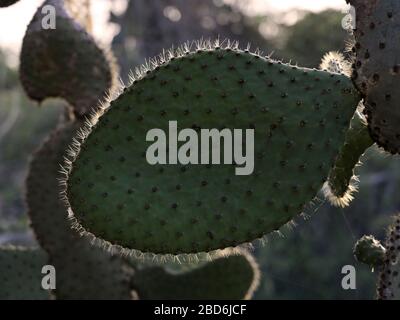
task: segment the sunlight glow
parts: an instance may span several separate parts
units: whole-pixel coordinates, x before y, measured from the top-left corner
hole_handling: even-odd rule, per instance
[[[32,17],[37,7],[42,4],[44,0],[31,0],[27,1],[22,1],[8,8],[0,9],[0,48],[8,50],[12,53],[11,61],[12,65],[16,63],[21,44],[26,28]],[[263,14],[269,12],[281,12],[293,9],[302,9],[314,11],[319,11],[327,8],[344,9],[346,6],[344,0],[305,0],[305,1],[291,0],[223,0],[227,3],[234,3],[249,14]],[[121,13],[127,7],[127,0],[117,0],[113,1],[107,0],[97,0],[92,2],[93,29],[93,33],[96,39],[103,43],[109,43],[117,31],[115,27],[107,23],[109,9]],[[178,11],[171,12],[171,19],[179,20]],[[296,17],[290,15],[285,18],[295,23]]]

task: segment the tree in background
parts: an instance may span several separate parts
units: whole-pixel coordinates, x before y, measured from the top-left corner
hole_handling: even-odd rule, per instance
[[[3,89],[10,89],[14,87],[18,84],[19,80],[18,79],[18,75],[16,71],[8,66],[6,59],[6,54],[0,48],[0,90]]]
[[[341,26],[341,21],[343,18],[343,13],[333,10],[328,10],[318,13],[307,13],[304,18],[299,21],[294,25],[284,28],[283,32],[280,36],[285,37],[284,45],[281,49],[277,51],[277,55],[285,59],[292,59],[300,65],[311,67],[316,67],[320,64],[321,58],[326,52],[335,51],[343,51],[345,48],[345,41],[349,38],[349,34]]]
[[[268,43],[260,34],[254,21],[235,8],[218,1],[210,0],[193,0],[189,1],[181,0],[149,1],[145,0],[129,1],[126,11],[121,15],[111,14],[110,21],[119,25],[120,31],[113,41],[113,49],[118,59],[122,72],[123,80],[131,68],[143,62],[145,58],[156,56],[164,49],[168,49],[172,45],[177,46],[187,41],[203,38],[216,38],[238,40],[245,46],[249,41],[255,47],[268,48]]]

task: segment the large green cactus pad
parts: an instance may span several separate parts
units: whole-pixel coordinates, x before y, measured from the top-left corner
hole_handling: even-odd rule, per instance
[[[109,242],[131,249],[160,254],[194,253],[224,248],[251,241],[279,228],[301,212],[322,186],[345,138],[345,134],[360,98],[346,76],[316,70],[302,69],[238,50],[216,48],[178,54],[167,62],[146,72],[117,98],[100,118],[83,144],[70,169],[67,193],[73,213],[79,224],[89,232]],[[255,129],[255,169],[252,175],[235,176],[235,165],[149,165],[144,154],[151,143],[145,141],[149,129],[160,128],[167,132],[170,120],[177,120],[179,130],[184,128]]]
[[[182,272],[171,272],[162,267],[150,267],[137,270],[133,279],[133,286],[136,289],[140,299],[161,300],[196,300],[200,299],[204,300],[233,300],[250,299],[258,285],[260,276],[257,264],[252,257],[247,253],[243,252],[239,255],[233,255],[226,257],[219,258],[215,260],[190,271]]]
[[[48,300],[50,296],[48,291],[42,288],[42,278],[46,275],[42,273],[42,269],[47,263],[47,255],[44,251],[37,249],[31,249],[15,247],[0,247],[0,300]]]
[[[386,255],[383,268],[382,269],[378,285],[378,299],[389,300],[400,300],[400,215],[397,215],[394,220],[388,232],[386,244]]]
[[[65,205],[60,198],[59,173],[64,153],[81,124],[71,122],[59,127],[49,137],[34,155],[30,165],[30,170],[27,181],[27,195],[28,213],[34,230],[39,242],[48,253],[50,264],[54,265],[57,271],[57,287],[54,293],[57,299],[131,299],[129,284],[130,271],[121,257],[112,255],[104,249],[93,246],[89,238],[80,236],[78,232],[72,228]]]
[[[98,46],[91,35],[87,33],[83,27],[73,20],[60,0],[47,0],[38,10],[28,27],[23,43],[21,54],[20,75],[23,86],[29,97],[39,102],[51,97],[58,97],[63,98],[74,107],[75,113],[79,116],[87,115],[111,89],[115,83],[115,74],[112,60]],[[56,29],[46,29],[42,27],[43,18],[42,7],[50,4],[56,8]]]

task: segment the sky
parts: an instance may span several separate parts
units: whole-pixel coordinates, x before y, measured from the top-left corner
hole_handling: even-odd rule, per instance
[[[34,13],[37,8],[44,0],[20,0],[20,2],[10,7],[0,9],[0,48],[10,51],[11,56],[17,57],[25,30]],[[258,14],[269,11],[278,12],[296,8],[314,11],[320,11],[329,8],[346,9],[345,0],[243,0],[238,1],[245,4],[243,9],[250,14]],[[126,6],[127,0],[116,0],[115,2],[108,0],[92,0],[93,31],[95,38],[104,43],[109,43],[114,35],[117,31],[114,27],[107,24],[109,9],[122,12]],[[236,0],[222,0],[229,3]],[[9,62],[14,63],[14,61]]]

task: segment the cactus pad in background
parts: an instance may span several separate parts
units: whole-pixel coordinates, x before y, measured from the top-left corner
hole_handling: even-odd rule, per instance
[[[388,232],[386,246],[386,254],[378,285],[378,299],[389,300],[400,300],[400,215],[396,216],[393,223]]]
[[[373,1],[357,0],[348,0],[355,7],[357,16],[357,28],[355,32],[356,41],[353,49],[356,54],[355,69],[353,77],[359,89],[365,97],[365,109],[372,137],[380,147],[391,153],[396,154],[400,152],[400,99],[399,95],[400,89],[400,64],[399,60],[400,50],[400,43],[397,39],[400,26],[400,1],[396,0]]]
[[[157,299],[178,300],[185,299],[193,300],[202,299],[211,300],[250,299],[257,288],[259,282],[260,272],[256,263],[251,255],[241,250],[239,255],[234,254],[227,257],[219,258],[198,267],[192,270],[183,272],[172,272],[160,266],[141,269],[137,270],[133,279],[133,285],[141,299]]]
[[[47,0],[38,10],[28,27],[23,43],[21,54],[20,77],[25,90],[29,97],[39,102],[51,97],[60,97],[65,99],[74,109],[76,116],[82,116],[86,115],[98,105],[98,101],[116,84],[115,64],[110,54],[99,48],[91,35],[69,15],[62,1],[58,0]],[[57,15],[56,22],[56,29],[44,29],[41,24],[44,16],[41,11],[43,6],[48,4],[55,6]]]
[[[12,5],[19,1],[20,0],[0,0],[0,8],[3,7],[7,7]]]
[[[56,298],[62,300],[130,300],[134,298],[130,285],[130,278],[133,271],[123,260],[120,256],[114,256],[102,248],[97,248],[92,246],[87,238],[70,244],[66,244],[66,250],[52,253],[50,257],[50,263],[56,267],[57,273],[57,287],[54,293]]]
[[[60,163],[62,163],[65,150],[80,127],[79,123],[70,122],[60,126],[54,131],[49,136],[39,149],[33,155],[30,164],[29,172],[26,183],[26,195],[28,214],[30,218],[32,227],[35,232],[39,244],[48,252],[55,252],[65,248],[66,244],[70,244],[79,235],[71,229],[67,211],[60,198],[60,189],[58,180],[60,168]]]
[[[364,236],[359,240],[358,240],[354,248],[354,254],[357,260],[362,263],[366,264],[374,268],[382,265],[385,259],[386,250],[381,244],[381,243],[372,236]]]
[[[95,124],[69,169],[67,196],[77,222],[87,231],[111,243],[132,249],[159,254],[193,253],[220,249],[251,241],[279,228],[301,213],[307,203],[313,199],[324,182],[345,138],[345,133],[360,99],[349,78],[343,75],[294,67],[253,54],[230,48],[214,48],[210,45],[193,52],[178,51],[159,65],[154,63],[115,100]],[[255,169],[252,175],[236,177],[233,165],[148,165],[145,155],[150,144],[146,140],[146,133],[152,128],[160,128],[168,132],[168,120],[177,120],[179,128],[255,129]]]
[[[354,170],[358,163],[361,156],[365,153],[366,149],[372,146],[373,142],[369,134],[366,122],[362,114],[357,110],[351,121],[349,130],[346,134],[346,138],[335,164],[330,173],[328,180],[325,184],[323,190],[326,197],[333,205],[340,207],[347,207],[353,198],[353,194],[356,190],[356,185],[355,185],[357,178],[354,174]]]
[[[49,263],[55,266],[57,273],[57,287],[54,293],[58,299],[130,299],[129,278],[132,271],[125,264],[121,257],[112,255],[104,249],[92,246],[89,238],[80,236],[76,230],[71,229],[67,211],[59,196],[60,192],[58,177],[65,150],[80,126],[80,122],[71,122],[61,126],[53,132],[42,146],[34,155],[30,165],[30,169],[27,181],[27,195],[28,213],[34,230],[40,244],[49,253]]]
[[[0,300],[48,300],[50,297],[49,292],[41,288],[42,278],[46,275],[42,274],[42,269],[47,263],[47,256],[45,252],[39,249],[24,249],[16,247],[0,247]]]

